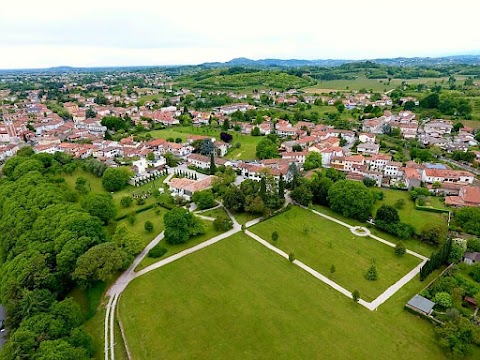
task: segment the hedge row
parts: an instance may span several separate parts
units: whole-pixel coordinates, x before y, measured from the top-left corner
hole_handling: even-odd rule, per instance
[[[136,214],[138,214],[144,212],[153,208],[156,206],[159,206],[169,210],[173,209],[176,206],[171,204],[159,202],[135,210],[135,211],[125,214],[116,218],[115,217],[115,221],[119,221],[124,219],[126,218],[133,213]]]

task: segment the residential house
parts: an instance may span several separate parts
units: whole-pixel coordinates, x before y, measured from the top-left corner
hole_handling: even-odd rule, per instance
[[[475,186],[464,186],[460,188],[458,196],[445,196],[445,204],[450,206],[457,207],[469,206],[472,207],[480,207],[480,188]]]
[[[308,154],[308,151],[305,151],[301,152],[288,152],[282,153],[282,159],[285,159],[290,161],[291,162],[302,164],[304,163],[306,158]]]
[[[407,189],[411,189],[415,187],[420,187],[421,185],[421,175],[419,171],[417,169],[413,168],[406,167],[404,170],[404,181],[407,188]]]
[[[371,143],[362,143],[357,146],[357,152],[363,154],[373,155],[377,155],[379,151],[380,147],[380,145],[379,144]]]
[[[472,184],[474,179],[474,175],[469,172],[461,170],[439,169],[426,168],[422,172],[422,181],[429,184],[432,184],[437,182],[442,183],[458,183],[466,185],[467,184]]]
[[[189,201],[195,192],[205,190],[211,187],[213,181],[216,177],[211,175],[199,180],[193,180],[185,178],[175,178],[171,179],[168,183],[172,196],[180,196]]]
[[[439,119],[428,122],[424,126],[424,130],[426,134],[440,134],[441,137],[441,135],[450,134],[453,128],[452,122],[448,120]],[[432,136],[434,135],[429,135]]]
[[[359,136],[359,141],[362,143],[375,143],[376,137],[376,135],[372,133],[361,133]]]

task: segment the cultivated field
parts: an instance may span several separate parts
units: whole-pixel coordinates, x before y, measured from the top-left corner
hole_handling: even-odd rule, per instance
[[[246,236],[240,233],[214,245],[134,280],[127,288],[120,300],[119,315],[124,326],[127,342],[134,359],[278,359],[405,359],[444,359],[443,354],[434,341],[432,325],[403,310],[403,304],[425,285],[414,279],[375,312],[369,311]]]

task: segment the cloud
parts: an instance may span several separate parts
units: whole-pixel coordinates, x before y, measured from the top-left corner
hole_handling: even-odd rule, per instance
[[[276,1],[244,0],[240,2],[216,1],[212,0],[194,1],[185,0],[181,2],[148,0],[136,2],[121,0],[84,0],[74,6],[68,2],[25,0],[9,2],[8,11],[0,12],[0,51],[8,56],[0,56],[0,67],[39,67],[59,64],[85,66],[99,65],[190,64],[205,61],[221,61],[238,56],[257,58],[275,57],[286,58],[350,58],[357,59],[400,56],[432,56],[456,53],[475,52],[480,50],[480,37],[476,28],[476,18],[480,5],[460,0],[453,5],[438,2],[433,9],[431,3],[408,0],[398,3],[371,0],[332,2],[308,1],[286,4]]]

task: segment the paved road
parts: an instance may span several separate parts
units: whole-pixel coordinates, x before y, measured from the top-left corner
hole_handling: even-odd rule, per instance
[[[443,157],[441,157],[441,161],[442,160],[453,165],[462,169],[470,172],[478,176],[480,176],[480,170],[476,169],[472,167],[459,162],[454,160]]]
[[[3,346],[3,345],[6,341],[7,333],[6,329],[4,332],[0,332],[0,351]],[[1,323],[5,320],[6,316],[6,314],[3,306],[0,305],[0,323]]]

